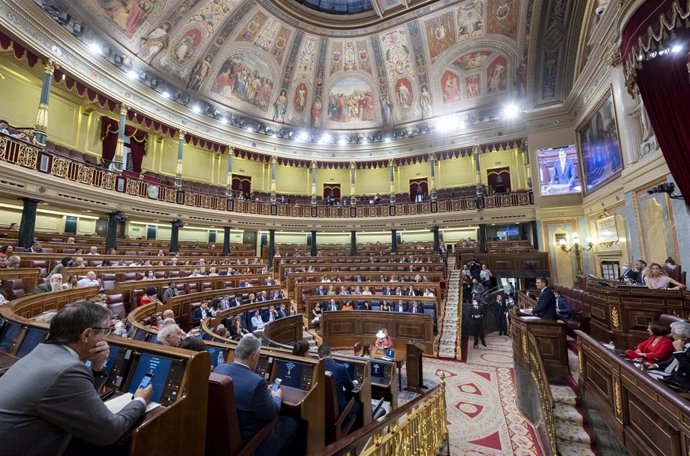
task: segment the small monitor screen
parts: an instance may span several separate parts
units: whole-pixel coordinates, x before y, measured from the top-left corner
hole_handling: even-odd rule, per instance
[[[154,354],[148,353],[144,353],[139,356],[134,373],[132,374],[128,391],[133,394],[137,389],[143,378],[150,371],[153,375],[151,383],[153,387],[152,401],[160,403],[161,398],[169,373],[172,363],[172,359]]]
[[[13,322],[9,322],[5,328],[2,334],[2,338],[0,340],[0,349],[6,352],[10,352],[12,350],[14,342],[19,334],[21,330],[21,325],[17,323]]]
[[[387,365],[382,363],[376,362],[372,362],[371,365],[371,374],[372,380],[380,380],[384,378],[385,378],[386,367]]]
[[[386,347],[384,354],[385,352],[385,356],[389,358],[394,358],[395,356],[395,352],[393,349],[387,348]]]
[[[121,348],[122,347],[111,345],[109,347],[109,355],[104,368],[105,373],[109,376],[113,369],[117,361],[117,358],[120,352]]]
[[[274,372],[273,379],[280,378],[282,379],[282,385],[300,389],[307,390],[311,388],[313,372],[313,366],[304,364],[290,360],[275,359],[273,371]]]
[[[217,347],[207,346],[206,348],[210,355],[211,359],[211,369],[212,371],[216,368],[218,364],[225,363],[227,359],[227,355],[226,350],[223,350]]]
[[[28,354],[39,344],[45,341],[47,335],[47,331],[42,329],[34,328],[29,328],[17,352],[17,357],[22,357]]]
[[[146,332],[140,329],[136,329],[133,337],[135,340],[144,341],[146,340],[147,334]]]

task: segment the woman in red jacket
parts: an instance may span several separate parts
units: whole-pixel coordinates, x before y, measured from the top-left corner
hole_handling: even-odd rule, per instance
[[[650,337],[638,345],[634,351],[629,349],[625,351],[626,356],[631,359],[637,359],[642,358],[644,362],[655,363],[660,360],[668,359],[673,352],[672,340],[668,336],[670,329],[668,326],[655,321],[650,322],[647,330],[650,335]]]

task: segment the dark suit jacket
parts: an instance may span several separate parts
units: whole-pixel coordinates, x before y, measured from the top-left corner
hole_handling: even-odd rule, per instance
[[[621,276],[621,280],[629,279],[630,280],[634,283],[639,283],[639,273],[633,269],[629,269]]]
[[[670,379],[681,387],[686,390],[690,389],[690,346],[687,346],[684,351],[678,352],[674,352],[670,358],[666,360],[658,362],[659,370],[665,370],[674,360],[678,360],[678,367],[673,372]]]
[[[339,411],[342,411],[347,404],[347,399],[345,395],[345,391],[351,391],[354,389],[354,385],[345,366],[329,358],[325,359],[325,370],[332,372],[337,394]]]
[[[554,163],[550,184],[568,184],[572,187],[574,183],[576,176],[576,172],[574,164],[572,160],[566,159],[564,163],[564,169],[561,168],[560,160],[557,159]]]
[[[270,420],[279,413],[281,404],[280,398],[272,396],[268,389],[267,381],[247,367],[236,363],[230,364],[224,363],[218,365],[214,371],[216,373],[231,376],[236,399],[236,406],[243,443],[252,438]],[[277,454],[279,449],[283,446],[283,442],[290,439],[291,435],[286,435],[286,429],[279,423],[259,446],[255,454]]]
[[[52,287],[49,281],[46,281],[46,282],[35,287],[33,291],[35,293],[39,293],[52,292]]]
[[[7,456],[61,455],[71,438],[75,436],[92,444],[101,446],[113,444],[143,416],[146,407],[139,401],[133,401],[115,415],[110,412],[100,398],[95,388],[93,374],[87,367],[62,345],[39,344],[33,351],[21,359],[0,378],[0,454]]]
[[[533,309],[533,315],[537,316],[543,319],[555,320],[557,319],[556,304],[556,300],[554,295],[552,291],[549,287],[545,287],[542,291],[538,301],[538,305]]]

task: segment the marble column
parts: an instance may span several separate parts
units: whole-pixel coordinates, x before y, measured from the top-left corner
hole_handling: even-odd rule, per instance
[[[351,251],[351,256],[356,256],[357,254],[357,232],[355,231],[351,231],[351,237],[350,241]]]
[[[311,256],[313,257],[317,256],[317,232],[315,231],[311,231]]]
[[[124,169],[126,169],[126,163],[123,162],[125,138],[126,120],[128,109],[126,105],[122,104],[120,108],[120,112],[118,128],[118,137],[113,162],[113,171],[120,172]]]
[[[178,134],[178,143],[177,164],[175,182],[175,186],[178,190],[182,188],[183,160],[185,137],[185,131],[180,130]]]
[[[397,244],[398,246],[397,239],[397,230],[393,229],[392,231],[391,229],[391,251],[394,253],[398,252],[397,251]]]
[[[226,189],[226,196],[231,199],[233,198],[232,184],[233,166],[234,152],[234,148],[229,146],[228,149],[228,162],[227,166]]]
[[[48,59],[44,63],[43,77],[38,110],[35,124],[33,141],[37,146],[46,147],[49,106],[49,100],[53,75],[57,65],[52,60]]]
[[[23,207],[18,238],[18,247],[30,248],[34,242],[34,233],[36,220],[37,206],[40,201],[32,198],[21,198],[23,203]]]
[[[112,249],[117,249],[117,232],[119,223],[125,220],[125,215],[121,212],[113,212],[108,214],[108,221],[106,235],[106,244],[105,248],[107,253]]]
[[[229,256],[231,251],[230,234],[230,227],[224,227],[224,235],[223,248],[222,255],[225,256]]]

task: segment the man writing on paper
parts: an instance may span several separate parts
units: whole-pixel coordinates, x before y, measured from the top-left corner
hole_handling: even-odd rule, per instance
[[[152,394],[152,385],[135,392],[134,399],[117,414],[112,414],[101,400],[94,386],[94,378],[103,368],[108,358],[109,348],[105,338],[112,332],[111,312],[100,305],[81,301],[71,304],[61,309],[51,321],[48,339],[11,367],[0,379],[0,454],[6,456],[61,455],[69,445],[73,436],[93,445],[105,446],[117,442],[137,421],[144,413]],[[84,361],[91,361],[91,368],[85,366]]]

